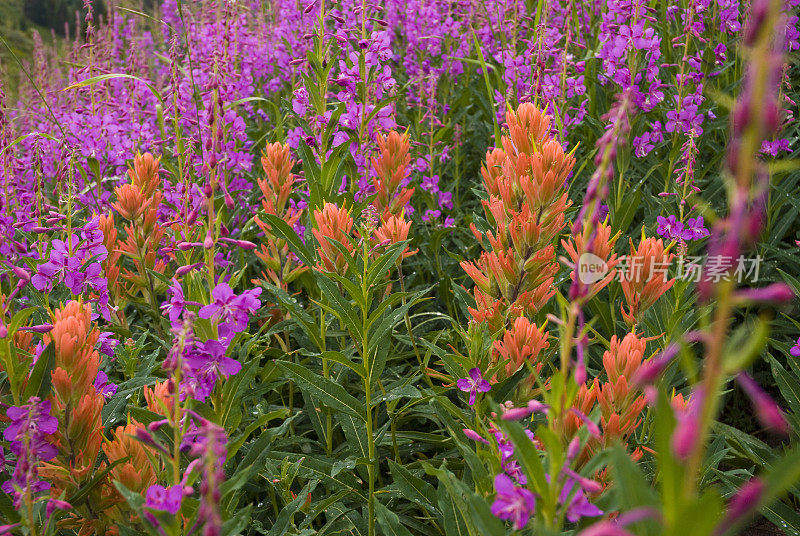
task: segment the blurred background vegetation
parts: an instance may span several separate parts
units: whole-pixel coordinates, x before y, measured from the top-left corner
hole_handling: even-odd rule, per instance
[[[38,31],[45,46],[61,46],[65,37],[74,38],[77,24],[83,25],[83,15],[76,19],[76,12],[83,10],[84,0],[0,0],[0,36],[7,45],[0,43],[0,77],[5,83],[5,90],[11,103],[15,100],[20,71],[14,55],[24,62],[30,60],[33,52],[34,32]],[[96,18],[106,16],[110,2],[107,0],[93,0]],[[142,2],[124,2],[139,7]],[[148,1],[144,4],[153,4]]]

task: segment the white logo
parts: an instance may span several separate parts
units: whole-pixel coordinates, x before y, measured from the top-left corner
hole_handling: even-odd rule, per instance
[[[599,281],[605,277],[609,270],[606,261],[594,254],[588,252],[583,254],[579,257],[578,264],[578,277],[581,283],[588,285]]]

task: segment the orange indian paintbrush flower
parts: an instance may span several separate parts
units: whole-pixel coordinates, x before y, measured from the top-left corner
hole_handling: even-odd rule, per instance
[[[352,252],[354,248],[350,235],[353,225],[353,220],[347,209],[338,207],[332,203],[326,203],[322,210],[315,210],[313,216],[317,227],[312,229],[312,233],[319,244],[318,252],[322,263],[317,265],[317,269],[343,274],[348,261],[343,254],[334,244],[332,239],[343,245],[347,251]]]
[[[390,131],[385,137],[378,133],[379,157],[371,159],[376,176],[372,179],[376,195],[373,203],[383,221],[387,221],[392,215],[399,216],[413,194],[414,188],[401,187],[404,180],[408,177],[410,158],[410,142],[408,134],[400,134],[395,131]]]
[[[674,255],[666,252],[665,247],[662,240],[651,237],[642,240],[636,249],[630,241],[630,254],[626,268],[621,275],[622,279],[621,283],[628,310],[621,305],[622,314],[627,324],[633,326],[639,322],[642,313],[653,305],[657,299],[673,286],[675,279],[668,279],[667,269]]]

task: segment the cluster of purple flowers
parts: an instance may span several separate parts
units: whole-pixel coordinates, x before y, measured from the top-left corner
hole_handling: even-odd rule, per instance
[[[503,472],[496,475],[494,480],[496,495],[490,511],[497,517],[512,522],[515,530],[519,530],[526,526],[531,516],[535,514],[536,494],[526,488],[527,480],[518,461],[514,460],[515,446],[500,430],[492,429],[492,433],[501,457],[501,465]],[[603,515],[603,511],[587,500],[587,493],[596,493],[602,488],[597,482],[583,477],[572,470],[567,465],[576,457],[580,449],[580,444],[576,437],[571,443],[568,449],[566,463],[557,477],[562,485],[559,497],[559,503],[567,520],[574,524],[584,517],[594,517]],[[464,430],[467,437],[484,444],[490,444],[487,440],[472,430]],[[535,445],[534,433],[526,428],[525,432],[529,440]],[[530,407],[540,409],[542,404],[532,400]],[[549,483],[551,475],[545,475]]]
[[[3,432],[4,439],[10,442],[10,449],[17,459],[11,478],[3,483],[2,490],[14,497],[15,508],[19,509],[24,495],[28,493],[32,495],[49,489],[51,483],[38,479],[37,462],[51,460],[59,453],[46,436],[56,432],[58,428],[58,420],[50,414],[51,408],[51,401],[42,401],[36,397],[31,397],[27,404],[19,407],[9,407],[5,413],[12,422]]]
[[[103,234],[99,227],[98,217],[93,217],[80,231],[80,237],[72,233],[66,240],[55,239],[48,243],[48,260],[40,265],[31,279],[31,284],[39,291],[50,292],[56,284],[63,282],[73,295],[94,294],[93,299],[105,319],[109,317],[107,280],[103,275],[101,263],[109,255],[103,243]]]
[[[439,183],[440,179],[439,175],[431,174],[431,166],[428,162],[427,158],[421,157],[417,159],[415,167],[418,171],[430,173],[422,177],[420,186],[422,190],[429,194],[434,204],[437,208],[426,209],[421,219],[426,222],[434,222],[439,220],[442,216],[442,210],[452,210],[454,206],[452,200],[453,196],[452,192],[444,191],[440,190]],[[454,217],[446,216],[442,221],[443,227],[452,227],[455,223]]]
[[[181,399],[191,398],[203,401],[211,394],[218,378],[237,374],[241,369],[242,364],[226,355],[231,342],[236,335],[246,330],[250,316],[260,307],[259,295],[262,289],[258,288],[247,290],[237,296],[226,282],[220,283],[213,289],[211,303],[199,308],[199,318],[210,320],[217,330],[219,338],[202,341],[196,339],[194,333],[195,313],[184,308],[188,305],[201,306],[197,302],[185,301],[182,285],[175,279],[170,289],[170,301],[163,304],[161,309],[167,313],[172,325],[175,342],[164,365],[169,371],[181,367]]]
[[[222,521],[219,510],[219,503],[221,499],[221,484],[225,481],[224,464],[227,457],[227,436],[223,428],[191,412],[187,417],[189,421],[189,428],[182,438],[180,449],[195,458],[185,469],[181,483],[167,487],[160,485],[152,485],[146,490],[145,507],[150,509],[175,515],[180,511],[184,497],[194,494],[194,489],[187,484],[191,475],[197,471],[201,473],[200,493],[201,499],[196,522],[198,527],[203,526],[203,535],[216,536],[220,535]],[[158,527],[160,523],[152,512],[145,512],[145,516],[153,525]]]
[[[709,231],[704,226],[704,220],[702,216],[687,219],[686,224],[680,222],[674,214],[667,217],[657,216],[657,227],[656,231],[658,235],[671,240],[687,241],[698,240],[709,236]]]

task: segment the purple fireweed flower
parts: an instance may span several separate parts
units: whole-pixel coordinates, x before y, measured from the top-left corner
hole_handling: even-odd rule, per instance
[[[118,340],[114,338],[115,334],[112,332],[101,332],[98,338],[97,346],[99,346],[99,351],[103,354],[109,357],[113,357],[115,349],[119,344]]]
[[[782,411],[771,397],[760,387],[756,381],[745,372],[742,372],[737,375],[736,380],[748,396],[753,404],[757,416],[762,425],[783,435],[788,436],[789,432],[789,426]]]
[[[698,240],[710,235],[709,231],[704,226],[704,220],[702,216],[698,216],[697,218],[690,218],[687,220],[683,235],[684,240]]]
[[[50,415],[51,405],[50,400],[42,401],[36,397],[31,397],[28,404],[20,407],[9,407],[6,413],[12,423],[4,430],[3,437],[10,442],[10,448],[13,453],[19,456],[26,447],[26,441],[28,450],[35,457],[42,460],[49,460],[57,456],[57,449],[45,439],[45,435],[55,433],[58,428],[58,419]]]
[[[682,222],[678,221],[675,215],[671,215],[666,218],[659,216],[657,218],[657,227],[656,232],[658,235],[668,239],[684,239],[684,226]]]
[[[94,383],[94,386],[98,394],[101,394],[107,400],[112,397],[116,393],[118,389],[117,385],[108,381],[108,377],[106,373],[102,371],[98,371],[97,377]]]
[[[226,377],[237,374],[242,368],[241,363],[225,356],[227,347],[218,341],[210,340],[204,343],[194,343],[185,353],[183,363],[183,376],[181,384],[182,393],[201,401],[206,399],[213,391],[217,378],[221,375]]]
[[[423,176],[422,180],[420,185],[422,189],[431,193],[436,193],[440,191],[438,186],[439,180],[439,175],[434,175],[432,176]]]
[[[792,356],[796,357],[800,357],[800,338],[798,338],[796,343],[789,351]]]
[[[426,222],[431,222],[441,217],[441,211],[437,209],[429,209],[424,212],[424,214],[421,219]]]
[[[499,473],[495,478],[494,484],[497,495],[491,507],[492,514],[500,519],[512,521],[515,530],[519,530],[526,526],[531,515],[535,509],[535,497],[532,492],[524,488],[515,486],[511,478],[504,473]]]
[[[474,405],[477,392],[487,392],[491,389],[491,385],[482,376],[480,369],[476,367],[471,369],[469,372],[469,378],[462,378],[457,381],[457,386],[461,391],[470,393],[468,401],[469,405]]]
[[[569,522],[577,523],[582,517],[594,517],[602,515],[604,512],[588,501],[581,485],[575,479],[567,478],[561,490],[559,498],[560,503],[566,506],[566,517]],[[572,494],[574,488],[576,491]]]
[[[179,281],[175,278],[172,279],[173,285],[169,287],[170,300],[161,304],[161,310],[168,314],[169,320],[173,324],[179,319],[185,305],[185,300],[182,287]]]
[[[146,496],[145,506],[153,509],[167,512],[174,515],[180,510],[183,496],[183,486],[179,484],[166,488],[160,485],[152,485],[147,489]]]
[[[783,138],[772,141],[764,140],[762,143],[761,152],[769,156],[776,157],[780,151],[793,152],[788,139]]]
[[[702,387],[697,387],[693,391],[687,404],[687,407],[677,415],[677,425],[674,431],[671,440],[671,445],[674,455],[681,460],[687,460],[696,447],[700,438],[700,425],[699,421],[700,417],[701,409],[704,403],[705,394]]]
[[[493,434],[497,443],[498,449],[501,455],[501,462],[505,462],[509,460],[514,454],[515,448],[512,442],[507,438],[503,432],[499,431],[495,431]]]
[[[210,319],[220,322],[220,335],[225,339],[245,330],[249,320],[249,315],[255,312],[261,305],[258,297],[263,289],[257,288],[244,291],[241,295],[236,295],[227,283],[219,283],[212,292],[212,303],[203,307],[199,310],[199,318]]]

